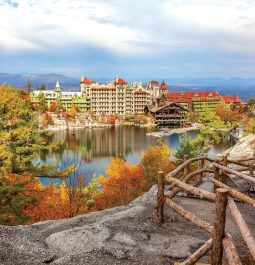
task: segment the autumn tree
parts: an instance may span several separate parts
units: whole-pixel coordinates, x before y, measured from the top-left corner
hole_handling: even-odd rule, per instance
[[[14,174],[18,178],[24,175],[28,175],[32,178],[38,174],[49,175],[53,177],[66,177],[74,170],[73,165],[66,169],[55,171],[55,166],[38,165],[36,166],[32,163],[34,155],[41,150],[46,150],[53,149],[57,146],[46,146],[38,128],[38,124],[30,107],[30,102],[24,97],[22,97],[22,91],[16,89],[8,86],[0,86],[0,170],[0,201],[1,207],[5,212],[0,214],[6,215],[8,210],[10,215],[16,214],[19,218],[19,207],[24,204],[28,204],[28,197],[23,194],[24,185],[20,183],[17,185],[12,185],[7,176],[7,174]],[[14,201],[10,207],[9,201]]]
[[[228,123],[232,124],[231,125],[231,126],[236,123],[240,123],[242,119],[242,115],[240,113],[238,109],[231,109],[231,107],[230,105],[223,102],[223,103],[218,104],[215,110],[215,113],[221,120],[222,121],[227,124]]]
[[[78,109],[77,105],[73,104],[69,112],[68,112],[70,116],[75,117],[78,111]]]
[[[57,110],[57,103],[56,102],[52,102],[50,105],[49,111],[54,112]]]
[[[248,105],[253,106],[255,105],[255,98],[250,98],[248,102]]]
[[[143,124],[147,123],[147,117],[144,115],[139,115],[137,118],[137,122]]]
[[[254,118],[250,118],[247,123],[246,126],[247,133],[250,133],[255,134],[255,122]]]
[[[109,115],[107,119],[107,123],[113,125],[115,124],[117,117],[116,115]]]
[[[98,210],[109,208],[120,205],[126,204],[142,194],[145,190],[145,182],[142,169],[140,165],[132,165],[127,162],[121,158],[112,159],[108,168],[107,169],[107,177],[101,176],[99,177],[99,181],[101,185],[101,190],[95,197],[95,204],[94,208]]]
[[[166,174],[173,170],[175,166],[174,165],[171,161],[170,159],[172,155],[172,151],[171,151],[166,143],[159,144],[161,145],[156,146],[152,146],[147,149],[144,153],[140,161],[141,168],[142,168],[147,188],[150,188],[153,184],[157,183],[157,181],[158,171],[162,171]]]

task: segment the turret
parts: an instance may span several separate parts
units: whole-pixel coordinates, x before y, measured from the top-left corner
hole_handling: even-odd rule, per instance
[[[59,98],[60,97],[61,89],[59,82],[57,81],[55,88],[55,90],[57,98]]]
[[[160,94],[166,94],[168,90],[167,87],[167,86],[164,80],[162,82],[159,91],[160,89]]]

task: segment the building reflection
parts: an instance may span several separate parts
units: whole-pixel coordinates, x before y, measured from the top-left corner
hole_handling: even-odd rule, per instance
[[[62,157],[64,150],[70,150],[75,153],[82,157],[85,162],[91,162],[95,159],[101,158],[116,157],[126,157],[130,154],[143,152],[148,146],[155,143],[155,139],[146,136],[147,129],[143,129],[135,127],[121,127],[117,128],[107,128],[87,129],[72,131],[59,131],[54,133],[52,141],[55,142],[61,141],[64,142],[62,150],[58,150],[55,154],[58,156]]]

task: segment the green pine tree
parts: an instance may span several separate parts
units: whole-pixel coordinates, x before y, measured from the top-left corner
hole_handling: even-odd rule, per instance
[[[27,182],[16,184],[11,183],[8,179],[8,174],[13,174],[18,177],[22,175],[31,176],[31,180],[39,174],[54,177],[66,177],[77,170],[73,164],[62,170],[55,170],[55,165],[47,166],[34,166],[32,162],[35,154],[43,150],[47,150],[56,148],[56,146],[47,146],[38,128],[38,123],[30,106],[29,98],[24,95],[23,91],[15,89],[15,88],[4,85],[0,87],[0,171],[0,223],[14,223],[10,221],[13,220],[22,224],[26,219],[22,212],[22,207],[27,204],[33,202],[33,198],[26,196],[23,191]]]

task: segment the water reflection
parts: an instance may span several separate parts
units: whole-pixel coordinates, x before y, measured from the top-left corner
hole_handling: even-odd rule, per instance
[[[148,146],[155,144],[158,138],[147,136],[146,135],[149,129],[136,127],[121,127],[117,128],[86,129],[73,132],[63,131],[59,131],[54,133],[51,139],[48,139],[49,142],[63,141],[63,147],[57,151],[51,153],[43,152],[35,159],[35,162],[40,162],[51,163],[55,161],[59,162],[59,165],[71,154],[78,157],[77,158],[81,161],[80,174],[87,175],[91,175],[91,173],[104,174],[107,166],[112,158],[117,156],[124,157],[128,162],[137,163]],[[227,149],[233,145],[233,140],[226,138],[221,143],[213,146],[209,153],[209,155],[213,157]],[[179,134],[174,134],[165,138],[170,148],[175,151],[179,144]],[[198,133],[193,131],[186,134],[192,138],[195,138]],[[48,182],[48,180],[44,178],[43,183]]]

